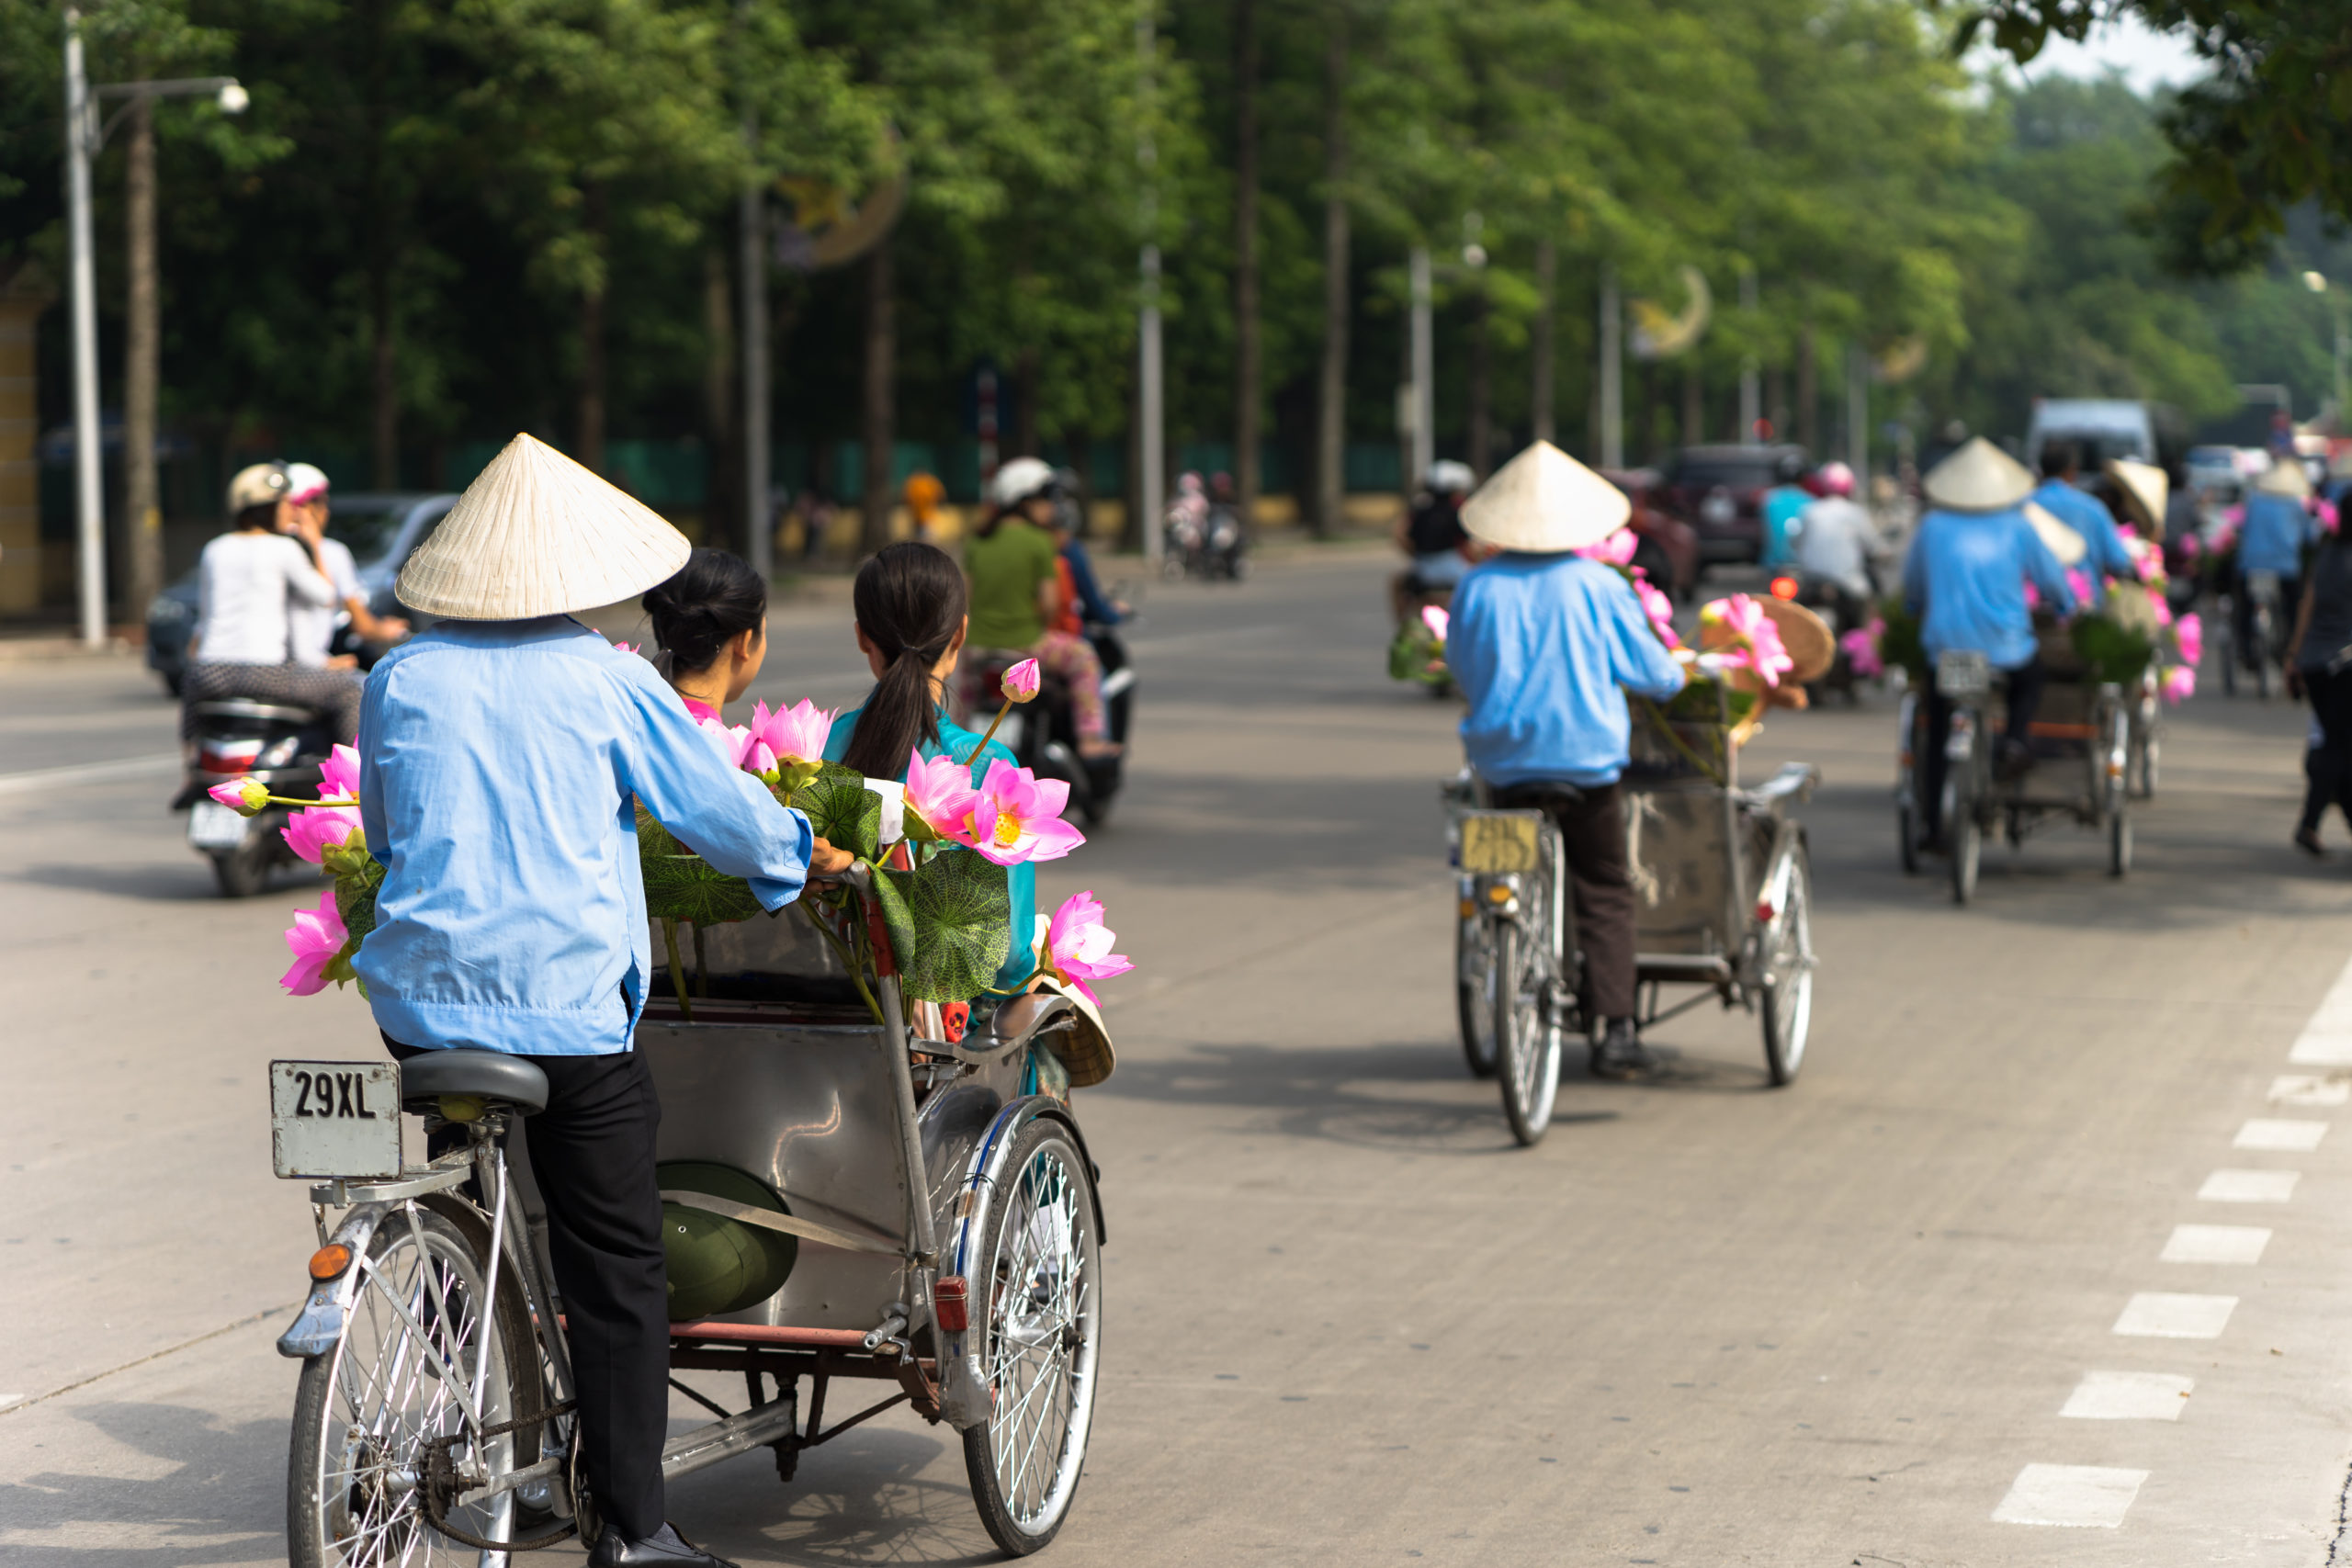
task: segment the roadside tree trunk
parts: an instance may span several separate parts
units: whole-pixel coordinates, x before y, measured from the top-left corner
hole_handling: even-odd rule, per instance
[[[1820,440],[1817,348],[1813,323],[1808,320],[1800,328],[1795,371],[1795,413],[1797,439],[1816,460],[1822,454]]]
[[[159,373],[159,316],[156,246],[155,153],[152,98],[133,99],[127,120],[129,133],[126,186],[128,295],[124,400],[125,525],[127,536],[124,619],[142,619],[149,603],[163,587],[164,561],[155,448]]]
[[[1690,350],[1683,365],[1682,412],[1682,444],[1698,445],[1706,442],[1704,386],[1697,352]]]
[[[1260,52],[1255,0],[1236,0],[1234,15],[1235,125],[1235,251],[1233,293],[1235,323],[1234,405],[1234,476],[1238,507],[1245,522],[1253,518],[1261,487],[1259,457],[1260,431],[1261,339],[1258,237],[1259,174],[1258,88]]]
[[[725,247],[714,243],[704,256],[704,313],[707,342],[704,389],[707,478],[705,508],[705,535],[713,542],[731,540],[736,550],[750,559],[752,523],[738,502],[741,482],[741,446],[737,438],[736,397],[736,329],[732,283]]]
[[[1494,444],[1491,414],[1492,392],[1491,305],[1482,286],[1471,300],[1472,321],[1467,392],[1468,460],[1476,478],[1482,482],[1490,472]]]
[[[605,320],[609,278],[604,267],[607,208],[605,189],[599,183],[586,186],[583,219],[598,268],[582,296],[581,314],[582,378],[577,415],[576,460],[594,473],[605,472],[607,351]]]
[[[1547,237],[1538,243],[1535,265],[1539,302],[1531,342],[1532,384],[1530,403],[1532,440],[1555,442],[1555,330],[1557,254],[1555,243]]]
[[[864,392],[864,445],[861,545],[865,553],[872,554],[891,542],[891,502],[895,429],[895,311],[892,239],[887,235],[870,251],[866,263],[868,292],[865,340]]]
[[[1012,456],[1042,457],[1039,417],[1040,366],[1038,354],[1035,346],[1024,346],[1016,355],[1014,381],[1017,389],[1013,424]]]
[[[1348,74],[1348,16],[1344,5],[1334,5],[1329,13],[1325,62],[1325,277],[1323,334],[1317,402],[1317,428],[1312,518],[1317,535],[1334,534],[1344,525],[1345,486],[1346,388],[1349,355],[1351,241],[1350,216],[1345,192],[1348,161],[1345,96]]]

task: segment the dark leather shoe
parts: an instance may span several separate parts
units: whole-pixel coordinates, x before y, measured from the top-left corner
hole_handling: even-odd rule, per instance
[[[738,1568],[737,1564],[699,1549],[681,1536],[673,1527],[665,1523],[656,1535],[642,1540],[625,1540],[616,1530],[606,1528],[587,1557],[588,1568]]]
[[[1657,1058],[1643,1045],[1630,1018],[1610,1021],[1594,1054],[1592,1070],[1597,1077],[1623,1080],[1646,1076],[1657,1067]]]

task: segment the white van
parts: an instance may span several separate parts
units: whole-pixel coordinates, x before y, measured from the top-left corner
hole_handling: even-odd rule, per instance
[[[2023,454],[2026,464],[2037,469],[2045,446],[2059,442],[2072,443],[2077,449],[2081,475],[2086,479],[2098,475],[2108,459],[2121,457],[2150,463],[2165,463],[2178,457],[2169,410],[2135,400],[2036,399]]]

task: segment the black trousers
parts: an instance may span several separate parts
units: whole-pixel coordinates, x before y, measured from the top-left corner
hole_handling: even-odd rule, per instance
[[[629,1540],[656,1535],[666,1518],[661,1461],[668,1420],[669,1319],[654,1142],[662,1113],[649,1067],[634,1051],[613,1055],[528,1055],[546,1073],[551,1089],[548,1108],[524,1122],[532,1170],[547,1210],[551,1259],[577,1384],[584,1470],[602,1517]],[[422,1053],[386,1036],[386,1045],[397,1060]]]
[[[1577,786],[1580,798],[1569,798],[1555,785],[1539,782],[1497,789],[1493,796],[1498,808],[1547,810],[1559,827],[1573,893],[1577,933],[1585,960],[1583,1005],[1588,1018],[1604,1020],[1634,1017],[1636,1004],[1636,906],[1631,880],[1621,786]]]
[[[1946,749],[1955,704],[1936,690],[1930,671],[1928,698],[1928,732],[1925,754],[1914,756],[1920,783],[1920,795],[1916,803],[1929,838],[1941,834],[1942,797],[1947,773]],[[2004,739],[2025,744],[2046,683],[2046,671],[2038,655],[2024,665],[2002,671],[2006,683],[2007,723]]]
[[[2303,831],[2316,832],[2331,802],[2342,809],[2348,823],[2352,823],[2352,669],[2333,672],[2320,668],[2302,671],[2301,679],[2323,735],[2321,745],[2305,752],[2307,788],[2300,826]]]
[[[2233,584],[2233,624],[2234,635],[2232,655],[2242,669],[2253,670],[2255,605],[2245,572],[2239,572]],[[2279,598],[2273,609],[2274,646],[2267,651],[2278,657],[2290,631],[2303,589],[2300,576],[2280,575],[2278,586]]]

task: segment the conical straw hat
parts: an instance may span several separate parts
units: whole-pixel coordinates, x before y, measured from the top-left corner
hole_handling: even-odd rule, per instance
[[[1836,655],[1836,637],[1827,624],[1809,608],[1775,596],[1760,595],[1755,601],[1774,624],[1785,651],[1790,655],[1794,667],[1787,678],[1801,685],[1816,680],[1832,667]]]
[[[2061,521],[2040,505],[2029,502],[2021,510],[2042,541],[2062,567],[2074,567],[2087,555],[2087,543],[2077,531]]]
[[[639,594],[683,569],[691,552],[690,541],[659,515],[575,462],[527,434],[518,434],[476,479],[400,572],[395,592],[402,604],[437,616],[471,620],[523,619],[596,607]]]
[[[2037,485],[2030,470],[1984,437],[1975,437],[1949,456],[1926,475],[1921,484],[1927,499],[1937,507],[1961,512],[1997,512],[2016,506],[2032,493]]]
[[[1615,486],[1548,442],[1538,440],[1502,467],[1464,504],[1460,521],[1470,535],[1510,550],[1559,554],[1600,542],[1624,524],[1632,512],[1628,497]]]
[[[2112,458],[2106,467],[2128,510],[2143,525],[2161,531],[2169,497],[2169,483],[2165,471],[2157,466],[2129,459]]]
[[[2256,479],[2253,489],[2259,493],[2303,500],[2312,493],[2309,479],[2299,458],[2288,457],[2277,461]]]

